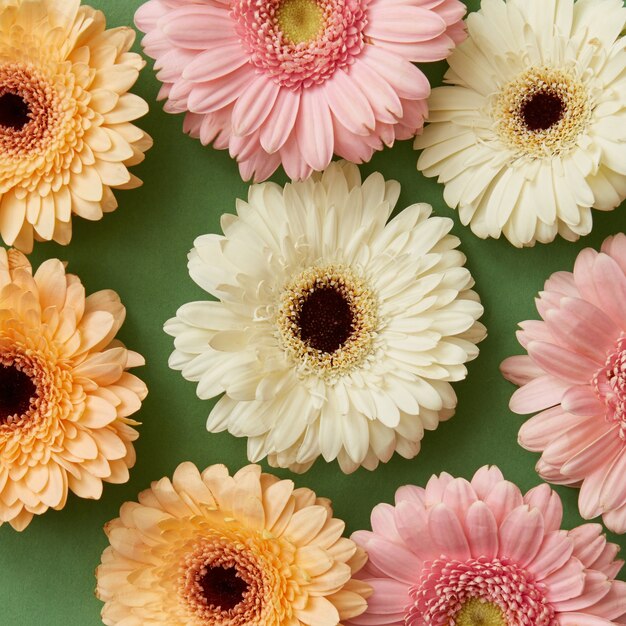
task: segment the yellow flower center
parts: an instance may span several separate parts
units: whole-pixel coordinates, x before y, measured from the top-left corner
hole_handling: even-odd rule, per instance
[[[455,618],[455,622],[456,626],[508,626],[506,619],[500,607],[493,603],[482,601],[476,598],[472,598],[465,603],[460,611]]]
[[[314,40],[320,33],[324,26],[324,11],[315,0],[284,0],[278,11],[278,24],[285,38],[295,44],[305,43]]]

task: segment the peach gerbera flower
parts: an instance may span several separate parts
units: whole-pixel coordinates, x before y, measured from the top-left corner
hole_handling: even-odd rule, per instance
[[[0,249],[0,525],[7,521],[17,530],[23,530],[36,514],[41,514],[50,508],[61,509],[65,504],[69,489],[80,497],[96,499],[102,495],[102,482],[121,483],[128,481],[128,470],[136,462],[132,442],[137,438],[136,423],[128,418],[139,409],[147,391],[144,383],[124,370],[145,363],[140,355],[127,349],[114,338],[125,317],[125,310],[116,293],[103,290],[87,297],[78,276],[67,275],[61,262],[55,259],[44,262],[34,275],[26,256],[14,250]]]
[[[223,465],[213,465],[201,473],[192,463],[182,463],[175,472],[172,481],[165,477],[139,496],[139,503],[128,502],[122,506],[119,517],[105,528],[111,544],[104,552],[97,574],[97,596],[105,602],[101,617],[106,625],[149,626],[337,626],[339,622],[364,613],[370,586],[351,577],[365,564],[365,553],[350,540],[342,537],[345,523],[333,517],[329,501],[318,498],[310,489],[294,489],[294,482],[263,473],[258,465],[247,466],[231,477]]]
[[[149,136],[131,123],[148,111],[147,104],[138,96],[126,93],[135,82],[144,63],[138,54],[129,52],[135,37],[131,28],[107,29],[103,13],[87,6],[80,6],[80,0],[7,0],[0,6],[0,233],[5,242],[28,253],[33,247],[33,238],[67,244],[71,238],[71,213],[95,221],[118,206],[111,189],[133,188],[141,183],[126,167],[139,163],[152,142]]]

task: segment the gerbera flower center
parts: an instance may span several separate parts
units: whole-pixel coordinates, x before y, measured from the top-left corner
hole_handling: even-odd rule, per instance
[[[465,603],[455,619],[456,626],[508,626],[503,613],[499,606],[493,603],[480,600],[476,598],[472,598]]]
[[[29,107],[22,97],[13,93],[8,92],[0,95],[0,126],[11,128],[17,130],[21,130],[30,120]]]
[[[548,129],[561,120],[564,110],[564,104],[558,93],[548,91],[534,93],[528,100],[524,101],[521,107],[520,114],[529,131],[543,131]]]
[[[595,374],[592,382],[598,397],[607,407],[606,417],[608,421],[621,423],[620,434],[622,439],[626,440],[626,336],[622,336],[617,343],[616,349],[608,356],[605,366]]]
[[[405,619],[406,626],[422,626],[426,624],[455,624],[461,626],[557,626],[554,609],[545,596],[545,588],[535,583],[529,573],[515,564],[503,559],[492,559],[481,558],[462,561],[440,559],[426,564],[419,582],[409,590],[409,594],[413,603]]]
[[[324,285],[303,296],[296,320],[301,340],[316,350],[330,354],[341,348],[353,332],[354,315],[348,297],[343,289],[330,285]]]
[[[285,38],[296,44],[311,41],[319,36],[324,26],[324,13],[322,9],[315,0],[284,0],[278,11],[278,24]]]
[[[8,423],[21,416],[29,410],[33,398],[36,394],[36,386],[28,375],[22,371],[15,365],[0,365],[0,425]]]
[[[361,365],[371,352],[378,323],[378,305],[373,293],[363,279],[355,274],[350,268],[336,265],[324,266],[315,266],[306,270],[285,287],[282,293],[277,322],[282,345],[307,370],[325,377],[340,376]]]
[[[493,110],[496,131],[503,142],[516,152],[519,157],[541,158],[562,153],[574,147],[580,135],[588,125],[592,110],[591,96],[585,86],[572,71],[546,67],[535,67],[528,70],[515,80],[505,86],[496,98]]]
[[[242,43],[249,55],[251,63],[283,86],[294,90],[325,82],[339,69],[350,65],[361,52],[365,44],[363,32],[367,24],[365,3],[359,0],[233,0],[231,14]]]
[[[248,588],[247,584],[238,574],[236,568],[219,566],[215,567],[209,566],[206,572],[200,579],[200,585],[202,588],[204,597],[208,605],[218,607],[225,611],[229,611],[239,604]]]

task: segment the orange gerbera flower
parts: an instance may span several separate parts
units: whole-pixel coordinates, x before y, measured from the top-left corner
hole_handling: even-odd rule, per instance
[[[182,463],[175,472],[172,481],[165,477],[139,496],[139,503],[129,502],[122,506],[119,517],[105,528],[112,545],[105,550],[98,571],[98,597],[105,602],[101,617],[107,626],[320,626],[334,626],[365,611],[370,585],[351,578],[366,562],[365,553],[352,541],[342,536],[345,524],[333,516],[329,501],[318,497],[310,489],[295,489],[293,482],[262,473],[258,465],[247,466],[231,477],[223,465],[213,465],[201,473],[192,463]]]
[[[151,143],[149,136],[131,123],[149,111],[145,100],[126,92],[135,82],[144,63],[138,54],[129,52],[135,37],[134,30],[125,27],[107,30],[103,13],[87,6],[80,6],[80,0],[5,0],[0,8],[0,233],[5,242],[28,253],[33,247],[33,238],[66,244],[71,240],[71,213],[95,221],[118,206],[111,189],[133,188],[141,183],[126,168],[140,162]]]
[[[85,290],[78,277],[66,274],[63,264],[55,259],[42,264],[34,275],[26,256],[14,250],[0,249],[0,524],[7,521],[17,530],[23,530],[36,514],[41,514],[50,508],[61,509],[65,505],[69,489],[81,497],[95,499],[101,497],[103,482],[125,483],[136,458],[132,442],[139,436],[129,416],[138,410],[147,393],[145,383],[124,370],[145,363],[140,355],[127,349],[114,338],[125,317],[125,309],[114,291],[100,291],[85,298]]]

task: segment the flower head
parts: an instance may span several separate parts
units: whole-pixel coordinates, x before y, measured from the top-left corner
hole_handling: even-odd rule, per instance
[[[626,111],[626,39],[620,35],[626,23],[626,8],[621,0],[490,0],[467,19],[469,38],[449,57],[450,69],[445,78],[448,85],[434,90],[429,102],[431,123],[416,141],[416,147],[423,149],[417,166],[426,176],[436,176],[445,185],[444,198],[451,207],[458,208],[461,220],[481,238],[504,236],[517,247],[550,242],[559,234],[571,241],[592,231],[591,208],[610,211],[626,198],[624,179]]]
[[[557,272],[547,282],[537,301],[537,307],[543,321],[523,321],[517,337],[529,354],[509,358],[501,365],[504,376],[521,387],[511,398],[511,410],[523,414],[540,412],[523,425],[518,440],[527,449],[543,453],[536,469],[545,480],[559,484],[582,485],[579,500],[580,512],[584,518],[590,519],[602,514],[607,527],[616,532],[626,533],[626,486],[624,479],[626,458],[626,235],[620,234],[605,240],[600,253],[588,248],[579,253],[573,272]]]
[[[614,560],[619,547],[606,541],[600,525],[587,524],[570,531],[561,530],[562,507],[559,495],[544,484],[523,495],[517,486],[505,480],[497,468],[483,467],[470,481],[445,474],[432,477],[425,488],[406,486],[396,492],[395,506],[380,503],[372,512],[372,531],[358,531],[352,538],[368,552],[369,561],[358,576],[373,587],[367,612],[350,620],[352,626],[576,626],[620,623],[626,615],[626,583],[614,580],[624,562]]]
[[[430,216],[430,205],[414,204],[386,225],[399,196],[399,185],[374,174],[362,183],[356,165],[333,163],[324,174],[282,188],[272,182],[251,187],[248,202],[237,203],[237,216],[225,215],[221,221],[225,236],[207,235],[197,239],[188,266],[193,279],[220,302],[193,302],[182,307],[164,329],[176,339],[169,365],[197,384],[198,397],[208,399],[225,392],[207,420],[207,430],[248,437],[248,452],[251,462],[268,456],[272,465],[306,471],[321,454],[327,462],[336,459],[346,473],[362,465],[370,469],[389,460],[395,451],[408,459],[417,455],[425,429],[432,429],[453,414],[457,400],[450,383],[466,377],[465,363],[479,355],[476,345],[485,335],[485,329],[477,320],[483,311],[455,237],[449,235],[452,220]]]
[[[128,470],[136,462],[133,441],[137,438],[136,423],[128,417],[138,410],[147,392],[145,384],[125,370],[143,364],[142,356],[128,350],[114,338],[124,319],[125,310],[114,291],[101,291],[85,297],[84,287],[76,276],[66,275],[63,264],[55,259],[42,264],[34,275],[27,259],[19,252],[0,249],[0,523],[9,522],[16,530],[23,530],[35,515],[64,507],[69,489],[80,497],[96,499],[102,495],[102,482],[121,483],[128,481]]]
[[[69,243],[72,234],[71,217],[75,214],[90,220],[97,220],[118,206],[111,188],[131,188],[141,184],[126,168],[142,161],[144,152],[151,146],[151,139],[131,122],[145,114],[149,108],[142,99],[126,92],[134,84],[144,63],[139,55],[129,52],[135,37],[131,28],[107,29],[103,13],[79,4],[81,0],[7,0],[0,9],[0,233],[5,242],[29,253],[35,239]]]
[[[430,88],[427,78],[410,62],[442,60],[464,36],[462,19],[466,7],[458,0],[193,0],[150,0],[137,11],[136,24],[147,35],[142,42],[147,54],[156,59],[157,77],[164,83],[159,97],[167,99],[166,110],[173,113],[186,112],[185,131],[218,149],[230,149],[244,179],[265,180],[282,164],[290,178],[303,179],[327,167],[334,153],[356,163],[369,160],[374,152],[399,139],[411,138],[422,127]]]
[[[122,506],[119,518],[107,525],[106,532],[111,544],[105,551],[97,573],[99,598],[105,602],[101,617],[107,626],[268,626],[337,626],[341,622],[365,611],[369,585],[351,578],[365,563],[365,554],[350,540],[342,537],[344,523],[333,517],[330,503],[307,489],[295,489],[293,482],[262,473],[260,466],[247,466],[231,477],[224,465],[211,466],[201,473],[192,463],[182,463],[175,472],[172,481],[165,477],[139,496],[139,503],[129,502]]]

